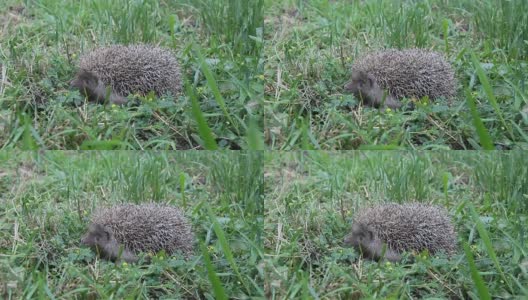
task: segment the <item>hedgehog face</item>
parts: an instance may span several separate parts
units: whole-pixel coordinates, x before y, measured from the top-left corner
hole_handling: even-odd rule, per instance
[[[359,71],[357,72],[353,72],[351,80],[346,84],[344,88],[346,92],[352,93],[359,96],[360,93],[366,94],[365,92],[371,90],[377,86],[375,78],[371,75],[363,71]]]
[[[344,242],[345,245],[351,247],[358,248],[363,245],[372,243],[375,239],[374,232],[367,226],[363,224],[353,224],[351,233],[345,237]]]
[[[92,224],[87,232],[81,240],[81,244],[96,249],[101,249],[103,248],[114,240],[113,234],[109,229],[104,226],[100,224]]]
[[[378,84],[374,76],[364,71],[357,71],[353,72],[351,81],[344,86],[345,91],[352,93],[365,104],[378,108],[384,105],[390,108],[398,109],[402,106],[401,102],[393,97],[389,92],[385,93],[383,89]]]
[[[80,70],[76,75],[74,79],[70,82],[70,87],[78,89],[82,93],[87,94],[86,90],[95,89],[97,86],[99,82],[99,78],[93,73],[85,70]]]
[[[84,70],[80,70],[76,75],[74,79],[70,83],[70,87],[77,89],[83,95],[88,97],[92,101],[97,101],[104,97],[99,90],[100,82],[99,78],[94,73]]]
[[[363,71],[356,71],[358,72],[353,72],[351,80],[344,87],[345,91],[353,94],[363,102],[368,105],[378,106],[380,101],[381,95],[384,95],[382,90],[377,83],[375,78],[370,74]]]

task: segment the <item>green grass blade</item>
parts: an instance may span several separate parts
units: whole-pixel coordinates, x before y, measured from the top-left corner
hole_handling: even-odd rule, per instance
[[[201,110],[195,94],[192,87],[191,87],[186,80],[185,85],[187,94],[190,98],[192,107],[192,112],[195,119],[197,123],[198,129],[199,134],[202,139],[204,143],[204,148],[207,150],[218,150],[218,145],[217,145],[212,132],[206,121],[206,120]]]
[[[450,52],[448,40],[449,28],[449,20],[447,19],[443,19],[442,25],[445,44],[445,52],[448,57]]]
[[[24,128],[22,139],[23,142],[22,147],[23,150],[35,150],[39,147],[38,146],[32,134],[34,131],[31,125],[31,121],[28,115],[24,113],[24,114],[21,115]]]
[[[487,300],[491,300],[491,296],[488,289],[481,276],[475,264],[473,255],[469,247],[466,242],[465,243],[464,241],[463,246],[469,266],[471,274],[471,276],[475,284],[476,289],[480,299]]]
[[[214,76],[206,62],[199,45],[195,45],[195,49],[201,69],[214,96],[217,103],[222,110],[225,116],[233,125],[238,124],[235,123],[227,109],[223,96],[221,94]],[[238,131],[238,125],[233,127]]]
[[[187,207],[187,204],[185,194],[185,175],[184,173],[180,173],[179,178],[180,190],[182,197],[182,201],[184,209],[188,208]]]
[[[447,204],[449,200],[448,187],[449,189],[449,174],[448,172],[444,172],[442,177],[445,202]]]
[[[468,204],[470,211],[471,215],[480,237],[484,244],[486,250],[488,254],[496,268],[501,277],[502,277],[503,281],[508,283],[509,290],[512,291],[512,287],[509,284],[509,280],[507,280],[501,267],[495,251],[486,229],[485,230],[484,225],[482,222],[473,205],[470,203]]]
[[[85,141],[80,145],[80,149],[83,150],[109,150],[124,149],[126,148],[126,144],[119,140],[109,140],[105,141],[95,140],[91,140],[89,141]]]
[[[474,52],[470,50],[471,59],[480,81],[482,85],[490,103],[494,109],[502,124],[506,128],[512,137],[511,129],[506,123],[503,117],[502,113],[494,95],[491,85]]]
[[[357,149],[360,150],[401,150],[405,148],[395,145],[362,145]]]
[[[203,242],[200,242],[200,248],[203,255],[205,266],[207,270],[208,276],[213,288],[213,292],[215,296],[215,299],[225,300],[229,299],[228,298],[222,285],[218,276],[215,271],[213,266],[207,249]]]
[[[225,234],[220,225],[209,206],[206,206],[207,212],[210,219],[213,225],[213,228],[217,237],[221,247],[230,265],[236,274],[240,281],[249,292],[249,288],[246,283],[246,282],[241,275],[238,267],[236,263]]]
[[[309,130],[309,125],[307,121],[303,118],[301,118],[299,122],[300,122],[301,142],[301,149],[306,150],[316,150],[311,142]]]
[[[249,124],[247,135],[247,140],[248,148],[251,150],[264,150],[265,146],[264,144],[264,140],[262,134],[262,128],[260,128],[255,120],[251,120]]]
[[[466,96],[468,105],[470,109],[471,114],[473,118],[473,122],[480,140],[480,143],[485,150],[494,150],[494,146],[490,136],[481,119],[477,111],[475,101],[470,91],[466,88]]]

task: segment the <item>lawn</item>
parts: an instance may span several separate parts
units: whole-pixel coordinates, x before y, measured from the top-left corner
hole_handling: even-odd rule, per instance
[[[266,2],[265,15],[265,140],[271,149],[321,149],[325,150],[358,149],[512,149],[528,147],[528,61],[528,2],[523,0],[502,1],[498,0],[475,1],[471,0],[446,1],[436,0],[419,1],[387,0],[361,1],[284,0]],[[343,86],[350,78],[350,70],[356,59],[367,53],[386,48],[415,48],[429,49],[442,53],[454,68],[457,80],[457,96],[450,101],[441,99],[434,101],[423,99],[415,101],[415,110],[380,110],[363,106],[353,95],[345,93]]]
[[[256,267],[263,257],[262,241],[263,205],[262,156],[259,152],[155,152],[146,153],[122,151],[60,152],[3,152],[0,157],[0,299],[222,299],[222,295],[235,299],[262,296],[262,274]],[[190,221],[196,236],[195,253],[188,261],[177,255],[169,256],[159,253],[150,264],[138,264],[114,263],[98,259],[91,250],[80,245],[81,236],[87,229],[92,211],[97,207],[121,203],[140,203],[148,201],[162,202],[180,207]]]
[[[157,149],[161,150],[190,149],[262,149],[263,112],[261,108],[263,96],[263,0],[249,1],[236,0],[226,3],[216,0],[195,1],[187,0],[164,1],[144,0],[89,1],[43,0],[36,1],[4,0],[0,5],[0,148],[93,149]],[[77,70],[79,56],[97,47],[115,44],[129,44],[146,43],[168,48],[180,63],[185,89],[178,97],[130,96],[130,102],[124,106],[100,105],[86,102],[79,92],[71,89],[69,84]]]
[[[480,151],[421,152],[377,151],[345,152],[300,151],[296,152],[269,152],[265,154],[265,193],[264,244],[265,258],[262,264],[265,271],[264,289],[267,299],[525,299],[528,294],[528,162],[523,152]],[[362,259],[357,251],[343,246],[343,238],[348,233],[355,214],[361,207],[386,201],[402,203],[412,201],[437,204],[446,208],[458,234],[458,252],[450,258],[443,255],[431,256],[424,252],[406,259],[403,263],[376,262]]]

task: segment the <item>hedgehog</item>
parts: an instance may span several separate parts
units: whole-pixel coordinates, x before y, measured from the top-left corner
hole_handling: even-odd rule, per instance
[[[419,98],[427,97],[432,100],[440,98],[450,99],[456,95],[456,81],[454,72],[451,66],[440,53],[421,49],[414,49],[400,50],[390,49],[366,55],[358,60],[353,64],[351,80],[344,87],[345,91],[353,94],[360,99],[367,105],[378,107],[385,105],[390,108],[399,108],[403,105],[399,101],[403,98]]]
[[[344,244],[360,251],[365,258],[376,260],[384,258],[393,262],[401,261],[403,251],[420,251],[426,250],[432,254],[443,252],[450,255],[457,251],[457,238],[455,230],[445,209],[439,206],[416,203],[399,204],[389,203],[370,207],[358,212],[352,225],[351,233],[345,237]]]
[[[101,101],[101,93],[106,87],[110,87],[114,96],[114,100],[118,99],[120,103],[127,96],[134,93],[145,95],[151,92],[158,96],[170,93],[175,97],[180,94],[182,88],[180,67],[174,55],[167,49],[155,46],[143,44],[135,45],[113,45],[96,49],[80,57],[79,71],[71,82],[71,86],[78,89],[91,100]]]
[[[115,261],[138,262],[138,252],[151,252],[155,253],[164,250],[168,255],[179,252],[187,259],[193,252],[194,235],[189,224],[180,209],[173,206],[150,203],[138,205],[127,204],[99,209],[93,215],[88,231],[81,239],[81,244],[90,247],[104,259]]]

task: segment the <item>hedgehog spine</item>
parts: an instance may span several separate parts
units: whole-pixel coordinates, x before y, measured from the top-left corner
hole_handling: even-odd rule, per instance
[[[351,233],[344,238],[345,245],[354,247],[362,252],[366,258],[379,259],[383,245],[386,244],[387,249],[384,257],[394,262],[400,260],[402,251],[419,251],[427,250],[432,254],[443,251],[450,255],[456,251],[456,232],[445,209],[437,206],[416,203],[400,204],[389,203],[370,207],[360,211],[356,216],[353,223]]]
[[[152,204],[133,205],[127,204],[97,210],[92,217],[92,222],[88,231],[81,241],[82,244],[90,246],[101,253],[103,258],[114,260],[118,259],[117,255],[121,250],[122,259],[132,261],[137,260],[136,254],[140,252],[157,252],[164,250],[169,255],[179,251],[187,257],[192,253],[194,237],[190,226],[183,214],[178,208],[166,205]]]
[[[420,98],[427,97],[433,100],[443,97],[450,99],[456,95],[456,82],[453,69],[441,54],[423,49],[412,49],[402,50],[388,49],[363,56],[356,60],[352,68],[352,79],[345,85],[345,90],[352,93],[357,97],[361,99],[368,105],[379,107],[382,101],[383,91],[387,90],[390,96],[386,101],[386,106],[393,108],[401,106],[400,99],[405,98]]]
[[[97,79],[101,81],[103,87],[110,86],[115,95],[121,96],[120,100],[129,94],[136,93],[143,95],[154,92],[158,97],[170,92],[174,97],[179,95],[181,91],[181,74],[179,65],[173,54],[169,50],[155,46],[143,44],[135,45],[114,45],[106,47],[98,48],[81,56],[79,63],[80,70],[89,72],[95,75]],[[91,93],[97,95],[101,95],[102,90],[94,90],[99,85],[91,85]],[[79,80],[79,76],[76,76],[74,80]]]

